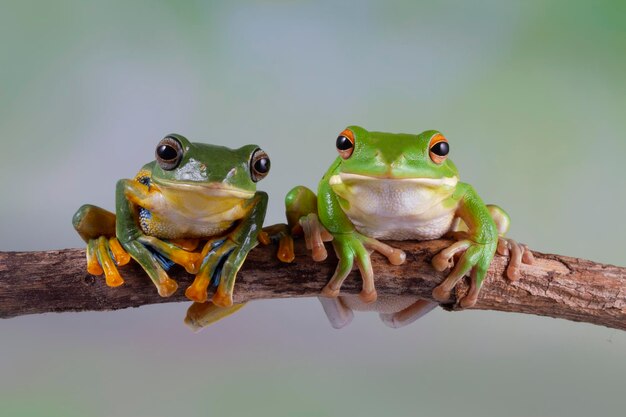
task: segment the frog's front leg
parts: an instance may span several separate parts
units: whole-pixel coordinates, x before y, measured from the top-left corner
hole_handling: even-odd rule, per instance
[[[507,278],[512,281],[519,279],[520,275],[519,271],[522,263],[530,265],[534,263],[534,257],[531,250],[526,245],[518,243],[514,240],[505,236],[510,227],[510,218],[507,213],[503,209],[496,205],[487,205],[488,211],[495,223],[498,233],[498,238],[497,253],[502,256],[510,257],[506,272]],[[466,243],[458,245],[453,245],[442,252],[433,260],[439,270],[445,269],[445,265],[454,266],[454,257],[457,253],[466,249],[468,236],[468,227],[460,217],[456,217],[450,231],[446,236]]]
[[[362,290],[359,296],[363,302],[368,303],[376,301],[377,295],[375,288],[374,278],[374,274],[371,262],[370,251],[376,251],[387,257],[390,263],[394,265],[401,265],[406,259],[406,254],[402,251],[385,244],[373,238],[367,237],[355,231],[347,233],[342,233],[334,234],[332,243],[338,259],[338,264],[335,273],[322,291],[322,295],[328,297],[336,297],[340,294],[340,289],[345,279],[351,271],[355,262],[359,268],[363,284]]]
[[[375,239],[367,237],[357,232],[339,207],[336,198],[327,186],[320,186],[322,202],[318,205],[318,199],[312,191],[305,187],[299,186],[291,190],[286,196],[286,212],[292,234],[304,234],[306,246],[312,253],[312,258],[316,261],[323,261],[328,256],[323,242],[332,241],[339,261],[335,273],[322,291],[322,295],[328,297],[338,297],[342,283],[351,271],[355,262],[360,270],[363,281],[363,289],[359,297],[365,302],[373,302],[377,298],[374,282],[374,276],[370,256],[370,251],[377,251],[386,256],[393,265],[400,265],[406,260],[404,252],[382,243]],[[329,231],[322,223],[318,215],[318,206],[323,208],[323,212],[319,214],[325,216],[326,222],[333,231]]]
[[[468,230],[464,235],[465,239],[460,240],[442,251],[433,258],[433,266],[441,272],[449,267],[454,256],[458,253],[463,253],[452,271],[444,281],[433,290],[433,298],[441,302],[448,302],[452,290],[458,281],[470,273],[470,289],[467,295],[460,300],[460,305],[464,308],[473,306],[476,302],[481,287],[491,262],[495,254],[498,243],[498,229],[487,208],[472,187],[467,184],[459,184],[457,193],[451,197],[450,203],[457,202],[457,214],[467,226]]]
[[[159,294],[164,297],[171,296],[176,290],[178,286],[176,282],[170,278],[153,253],[141,242],[147,238],[138,225],[135,216],[136,207],[141,207],[151,210],[153,203],[153,195],[146,185],[136,181],[123,179],[117,182],[116,191],[116,206],[117,210],[116,227],[116,234],[121,244],[131,257],[137,261],[146,272],[157,288]]]
[[[206,302],[208,285],[217,285],[215,293],[212,298],[212,302],[219,307],[229,307],[233,305],[232,294],[237,274],[251,249],[258,245],[258,236],[262,229],[262,225],[267,207],[268,197],[265,192],[257,192],[254,197],[248,204],[249,212],[223,240],[208,242],[203,251],[204,257],[198,273],[192,284],[186,291],[187,297],[197,302]]]
[[[116,267],[128,264],[130,257],[127,252],[123,249],[115,235],[115,225],[116,219],[114,214],[108,211],[93,205],[82,205],[75,214],[72,221],[75,228],[83,240],[87,243],[86,247],[87,261],[87,271],[93,275],[100,275],[105,274],[107,286],[114,287],[121,285],[124,281]]]

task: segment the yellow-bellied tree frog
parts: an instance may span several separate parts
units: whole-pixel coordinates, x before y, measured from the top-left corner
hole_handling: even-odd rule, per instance
[[[186,296],[197,303],[189,310],[203,313],[205,326],[212,317],[216,320],[237,310],[241,305],[233,305],[232,294],[236,276],[249,251],[254,247],[265,216],[268,198],[267,194],[256,190],[256,183],[267,175],[270,169],[270,161],[266,153],[256,145],[249,145],[236,149],[191,142],[181,135],[172,134],[159,141],[155,151],[155,160],[145,165],[133,179],[120,179],[116,188],[116,214],[92,205],[83,205],[73,217],[73,225],[87,245],[87,271],[94,275],[105,274],[107,285],[114,287],[124,283],[116,267],[125,264],[132,258],[138,262],[152,280],[161,297],[171,296],[177,289],[177,283],[168,276],[167,270],[175,263],[184,267],[189,273],[196,274],[194,282],[186,289]],[[211,303],[206,303],[208,287],[216,289]]]

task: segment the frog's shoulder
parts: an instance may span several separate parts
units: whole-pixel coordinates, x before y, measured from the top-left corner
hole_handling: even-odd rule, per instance
[[[145,185],[149,185],[150,180],[151,180],[153,168],[156,162],[157,161],[153,161],[146,164],[140,169],[136,175],[135,174],[134,180],[139,182]]]
[[[337,157],[333,163],[326,172],[322,178],[321,182],[328,182],[328,181],[333,175],[337,174],[338,171],[342,161],[342,157]]]

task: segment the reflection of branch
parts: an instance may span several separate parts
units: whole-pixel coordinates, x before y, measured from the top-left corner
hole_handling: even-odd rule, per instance
[[[83,250],[69,249],[43,252],[0,252],[0,317],[5,318],[29,314],[50,312],[111,310],[150,304],[185,300],[182,289],[190,284],[192,277],[179,268],[170,273],[180,283],[180,289],[173,297],[165,299],[159,297],[150,280],[136,263],[120,268],[126,282],[121,287],[107,288],[102,277],[94,277],[86,273],[85,254]],[[522,279],[511,284],[503,275],[508,259],[497,255],[494,260],[475,309],[504,311],[533,314],[591,323],[626,330],[626,268],[604,265],[585,260],[535,252],[535,265],[522,265]],[[296,242],[296,260],[291,264],[283,264],[276,260],[274,247],[258,247],[251,252],[246,263],[239,274],[235,290],[235,301],[240,302],[253,299],[260,299],[316,296],[333,273],[337,261],[332,255],[323,263],[314,263],[306,253],[302,242]],[[423,242],[391,242],[407,252],[407,263],[395,267],[376,254],[372,255],[379,295],[414,295],[431,299],[431,291],[443,278],[445,274],[437,272],[430,266],[431,257],[451,242],[443,240]],[[357,271],[353,272],[341,289],[346,293],[358,294],[361,284]],[[459,298],[468,290],[467,285],[459,284],[454,295]]]

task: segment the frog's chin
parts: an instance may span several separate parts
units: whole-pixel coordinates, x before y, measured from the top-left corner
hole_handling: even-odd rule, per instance
[[[332,176],[329,180],[329,184],[334,187],[339,187],[342,185],[355,185],[359,184],[364,185],[369,182],[385,182],[401,184],[405,186],[427,187],[447,189],[453,189],[457,184],[460,178],[456,177],[448,177],[434,178],[420,177],[412,178],[380,177],[349,173],[342,172],[342,173]]]
[[[253,198],[255,194],[255,191],[245,190],[228,186],[221,183],[208,183],[176,181],[171,181],[160,179],[153,182],[162,191],[177,192],[181,194],[194,194],[214,198],[235,198],[244,200]]]

